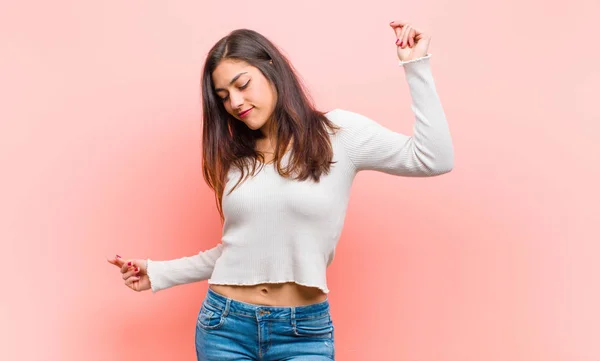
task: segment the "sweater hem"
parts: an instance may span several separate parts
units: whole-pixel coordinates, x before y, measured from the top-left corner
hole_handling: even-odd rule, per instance
[[[404,61],[400,60],[399,59],[398,65],[401,67],[405,66],[405,65],[413,63],[422,61],[431,58],[432,54],[429,53],[421,57],[414,59]]]
[[[284,283],[288,283],[292,282],[302,286],[318,288],[326,294],[330,293],[329,292],[329,288],[325,287],[314,284],[310,284],[297,281],[292,279],[284,280],[272,281],[268,280],[262,281],[250,281],[246,282],[240,281],[236,282],[232,281],[218,281],[209,279],[207,284],[222,285],[245,286],[251,286],[266,283],[280,284]]]
[[[146,261],[146,272],[149,279],[151,293],[154,294],[156,293],[161,289],[157,287],[156,281],[154,278],[151,270],[153,261],[149,258],[147,258]]]

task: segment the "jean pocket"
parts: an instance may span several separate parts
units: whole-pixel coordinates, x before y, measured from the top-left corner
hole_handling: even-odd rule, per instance
[[[320,338],[333,339],[334,327],[330,315],[317,318],[301,319],[296,319],[295,323],[293,327],[294,334],[297,336],[308,337]]]
[[[197,321],[198,326],[204,329],[216,329],[222,326],[225,320],[222,310],[208,303],[204,302],[200,310]]]

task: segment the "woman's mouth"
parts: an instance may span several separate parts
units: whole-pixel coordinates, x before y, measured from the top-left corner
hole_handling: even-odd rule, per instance
[[[240,113],[239,114],[240,117],[242,118],[248,115],[253,108],[251,108],[247,110]]]

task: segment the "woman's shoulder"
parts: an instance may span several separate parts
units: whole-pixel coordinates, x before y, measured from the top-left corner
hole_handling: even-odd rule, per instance
[[[339,108],[335,108],[328,111],[324,114],[329,120],[344,130],[350,130],[355,129],[374,124],[373,120],[361,114],[347,109]]]

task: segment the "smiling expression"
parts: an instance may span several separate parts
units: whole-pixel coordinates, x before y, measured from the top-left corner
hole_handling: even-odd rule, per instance
[[[268,122],[271,118],[277,101],[277,94],[274,87],[259,69],[249,64],[244,61],[232,59],[223,59],[215,69],[212,74],[215,93],[219,99],[223,104],[226,111],[237,119],[245,123],[247,127],[253,130],[261,129],[264,133]]]

